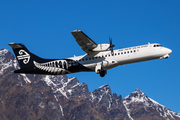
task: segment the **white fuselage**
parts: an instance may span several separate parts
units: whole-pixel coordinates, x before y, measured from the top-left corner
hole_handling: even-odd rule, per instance
[[[119,65],[123,65],[131,63],[139,62],[144,61],[156,59],[161,58],[159,59],[168,58],[169,54],[173,51],[169,49],[164,47],[159,44],[149,44],[138,46],[126,48],[115,50],[113,52],[113,46],[115,46],[111,43],[108,48],[108,44],[103,44],[99,45],[95,44],[92,40],[86,39],[83,44],[83,41],[78,41],[78,42],[83,49],[83,50],[87,52],[89,54],[87,54],[80,56],[63,59],[44,59],[37,56],[28,51],[26,47],[22,44],[13,43],[9,43],[9,44],[13,49],[17,58],[18,62],[20,65],[21,69],[16,70],[13,72],[18,73],[35,74],[56,75],[62,75],[67,74],[84,71],[93,71],[101,75],[99,76],[104,77],[106,73],[107,75],[107,70],[115,67]],[[97,47],[91,50],[85,43],[97,45]],[[88,49],[85,48],[87,47]]]
[[[88,55],[86,54],[82,56],[80,56],[69,58],[78,62],[84,66],[92,70],[93,71],[95,71],[96,67],[96,66],[100,65],[101,66],[103,70],[107,70],[117,66],[120,65],[124,65],[126,64],[138,62],[150,60],[161,58],[168,58],[170,53],[172,52],[171,50],[162,46],[158,44],[148,44],[144,45],[138,46],[126,48],[114,50],[114,54],[112,56],[111,51],[105,51],[99,52],[94,55]]]

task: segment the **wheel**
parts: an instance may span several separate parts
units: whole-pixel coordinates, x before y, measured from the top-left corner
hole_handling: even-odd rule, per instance
[[[106,72],[107,71],[100,71],[100,76],[103,77],[105,76]]]

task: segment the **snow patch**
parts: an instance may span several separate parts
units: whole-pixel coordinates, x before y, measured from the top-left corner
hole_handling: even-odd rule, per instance
[[[6,49],[1,49],[0,52],[0,56],[5,56],[9,51]]]
[[[60,91],[68,100],[69,98],[67,96],[66,91],[65,93],[64,87],[62,88],[60,88],[55,91],[56,92]]]
[[[27,74],[21,74],[19,75],[23,76],[24,79],[26,83],[31,83],[31,82],[27,76],[25,75]]]
[[[177,113],[180,117],[180,112],[178,113]]]
[[[126,105],[128,103],[125,101],[123,101],[123,105],[124,105],[128,115],[131,120],[135,120],[131,117],[130,113],[130,110],[128,109]]]
[[[159,105],[165,107],[165,106],[160,104],[152,99],[148,97],[155,105]]]
[[[56,86],[56,84],[54,84],[51,80],[47,74],[43,79],[49,87],[51,85]]]
[[[103,87],[107,86],[110,87],[108,86],[110,85],[106,84],[101,86],[97,89],[105,88]]]
[[[14,60],[13,61],[13,65],[15,69],[20,69],[19,65],[16,59]]]
[[[67,95],[67,93],[69,93],[68,95],[70,94],[71,95],[73,90],[72,90],[74,87],[82,85],[82,84],[77,82],[77,84],[76,84],[70,88],[67,88],[69,83],[73,80],[75,79],[75,77],[69,78],[65,77],[65,78],[62,76],[57,77],[52,75],[46,75],[42,80],[46,82],[47,85],[51,87],[54,91],[55,93],[58,92],[59,92],[68,99],[69,99]]]
[[[77,83],[76,85],[72,86],[72,88],[75,88],[77,86],[81,86],[81,83]]]
[[[54,96],[56,100],[57,102],[58,100],[55,94]]]
[[[71,96],[72,94],[72,89],[69,89],[68,91],[70,94]]]
[[[64,116],[63,110],[61,105],[59,103],[60,110],[61,108],[62,116]]]
[[[103,93],[100,97],[98,102],[97,103],[97,104],[101,101],[103,96],[104,96],[105,93]]]
[[[4,70],[10,67],[12,67],[12,60],[9,61],[9,62],[1,64],[0,65],[1,66],[0,75],[2,75]]]

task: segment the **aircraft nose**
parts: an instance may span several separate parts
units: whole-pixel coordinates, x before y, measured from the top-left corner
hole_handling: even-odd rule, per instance
[[[171,49],[167,49],[168,54],[171,54],[172,52],[172,50]]]

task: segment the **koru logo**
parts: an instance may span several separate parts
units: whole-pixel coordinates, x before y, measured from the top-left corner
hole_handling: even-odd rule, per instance
[[[24,50],[20,50],[19,53],[20,56],[17,56],[18,61],[19,60],[23,60],[23,63],[26,64],[28,63],[30,59],[30,55]]]

